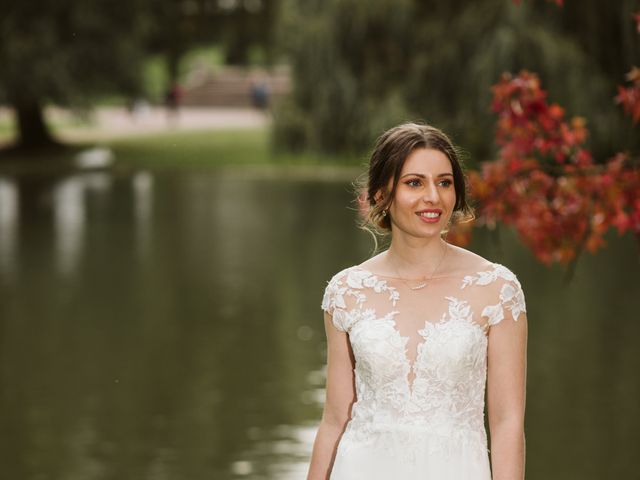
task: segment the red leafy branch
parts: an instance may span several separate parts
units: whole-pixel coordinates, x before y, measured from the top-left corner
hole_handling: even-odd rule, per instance
[[[616,103],[621,104],[625,112],[632,117],[634,124],[640,121],[640,68],[634,66],[631,71],[627,73],[626,78],[631,85],[628,87],[618,86],[618,94],[615,98]]]
[[[620,234],[630,230],[640,237],[640,173],[628,155],[618,154],[603,164],[595,164],[585,145],[588,133],[584,120],[578,117],[566,121],[563,110],[558,104],[549,104],[537,76],[524,70],[515,77],[505,74],[493,88],[492,110],[498,115],[496,140],[500,148],[498,158],[494,161],[482,163],[480,171],[470,172],[469,177],[472,195],[476,201],[477,224],[492,228],[499,222],[514,227],[522,240],[534,253],[537,258],[546,264],[557,262],[566,264],[575,260],[584,247],[593,253],[606,244],[602,235],[612,227]],[[447,239],[463,245],[469,238],[471,229],[468,224],[461,228],[457,226]]]
[[[483,163],[480,171],[469,174],[472,193],[478,202],[476,223],[493,227],[499,222],[514,226],[522,240],[532,249],[537,258],[547,264],[554,262],[574,264],[583,247],[593,253],[605,244],[603,234],[614,227],[620,235],[630,229],[640,242],[640,171],[637,160],[631,159],[628,154],[619,153],[603,164],[595,164],[585,144],[588,133],[583,119],[576,117],[567,122],[562,108],[556,104],[548,104],[537,76],[524,71],[514,78],[506,74],[493,89],[492,109],[498,116],[496,139],[500,149],[497,161]],[[625,78],[630,85],[619,87],[615,100],[633,120],[634,124],[640,122],[640,69],[634,66]],[[448,240],[465,245],[470,239],[472,226],[468,223],[454,228]],[[640,11],[631,15],[640,34]],[[562,6],[563,0],[547,0]]]

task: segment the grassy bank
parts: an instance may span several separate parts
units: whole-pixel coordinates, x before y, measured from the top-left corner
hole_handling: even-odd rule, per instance
[[[15,134],[14,122],[10,119],[8,115],[4,114],[0,116],[0,145],[8,141],[13,138]]]
[[[346,165],[353,166],[362,161],[363,157],[327,156],[309,153],[297,154],[273,151],[268,129],[256,129],[180,132],[126,139],[111,142],[107,145],[112,148],[119,163],[149,167],[213,166],[254,165]]]
[[[73,170],[74,158],[80,151],[97,146],[111,149],[115,159],[114,168],[121,169],[137,168],[166,169],[247,166],[329,166],[336,167],[347,166],[352,167],[360,165],[366,158],[353,156],[328,156],[309,153],[296,154],[283,152],[274,152],[271,145],[268,128],[255,129],[173,132],[158,134],[151,134],[112,140],[79,144],[72,143],[62,150],[40,152],[27,155],[17,152],[5,152],[0,155],[0,172],[17,173],[42,172]]]

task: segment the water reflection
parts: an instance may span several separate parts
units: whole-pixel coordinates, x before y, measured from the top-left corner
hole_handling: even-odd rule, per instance
[[[140,171],[135,174],[132,179],[132,185],[134,194],[133,199],[136,235],[135,233],[138,256],[146,256],[150,247],[151,238],[153,199],[153,177],[151,173],[147,171]]]
[[[6,282],[0,282],[0,366],[0,460],[8,478],[157,479],[303,479],[325,392],[325,342],[320,303],[323,288],[333,273],[368,256],[370,238],[355,228],[347,183],[307,178],[259,178],[240,171],[140,173],[116,177],[100,171],[45,182],[7,178],[0,180],[0,266]],[[640,286],[628,268],[635,251],[632,238],[610,238],[610,247],[599,256],[583,258],[573,284],[563,288],[560,272],[539,266],[512,236],[504,236],[500,252],[481,232],[471,249],[514,268],[526,290],[530,320],[527,478],[631,478],[635,432],[640,431],[640,418],[634,403],[640,394],[637,376],[640,323],[636,321]]]
[[[15,261],[17,253],[16,250],[18,243],[18,227],[19,201],[17,188],[14,181],[0,177],[0,278],[6,278],[15,273]]]
[[[67,276],[75,270],[79,257],[82,252],[84,236],[86,210],[83,195],[83,182],[78,178],[71,178],[63,181],[54,187],[53,197],[54,207],[54,235],[56,247],[56,258],[58,266],[58,270],[63,276]]]
[[[305,478],[308,466],[309,450],[315,436],[316,428],[315,424],[304,425],[280,425],[265,433],[261,432],[257,429],[249,429],[248,436],[252,441],[251,448],[240,455],[238,460],[233,460],[228,471],[232,478],[295,480]]]

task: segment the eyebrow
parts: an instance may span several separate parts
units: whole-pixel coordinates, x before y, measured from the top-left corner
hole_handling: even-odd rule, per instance
[[[401,176],[401,178],[404,178],[406,176],[411,176],[409,175],[417,176],[421,178],[425,178],[427,177],[423,174],[415,173],[408,173],[406,174]],[[437,175],[437,178],[448,176],[452,176],[453,178],[453,174],[448,172],[444,172],[446,173],[441,173]]]

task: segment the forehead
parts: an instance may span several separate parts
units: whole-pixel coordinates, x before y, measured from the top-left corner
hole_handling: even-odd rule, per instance
[[[427,148],[418,148],[411,152],[405,161],[401,172],[401,176],[407,173],[417,173],[438,175],[442,173],[453,173],[451,163],[447,156],[442,152],[438,150]]]

